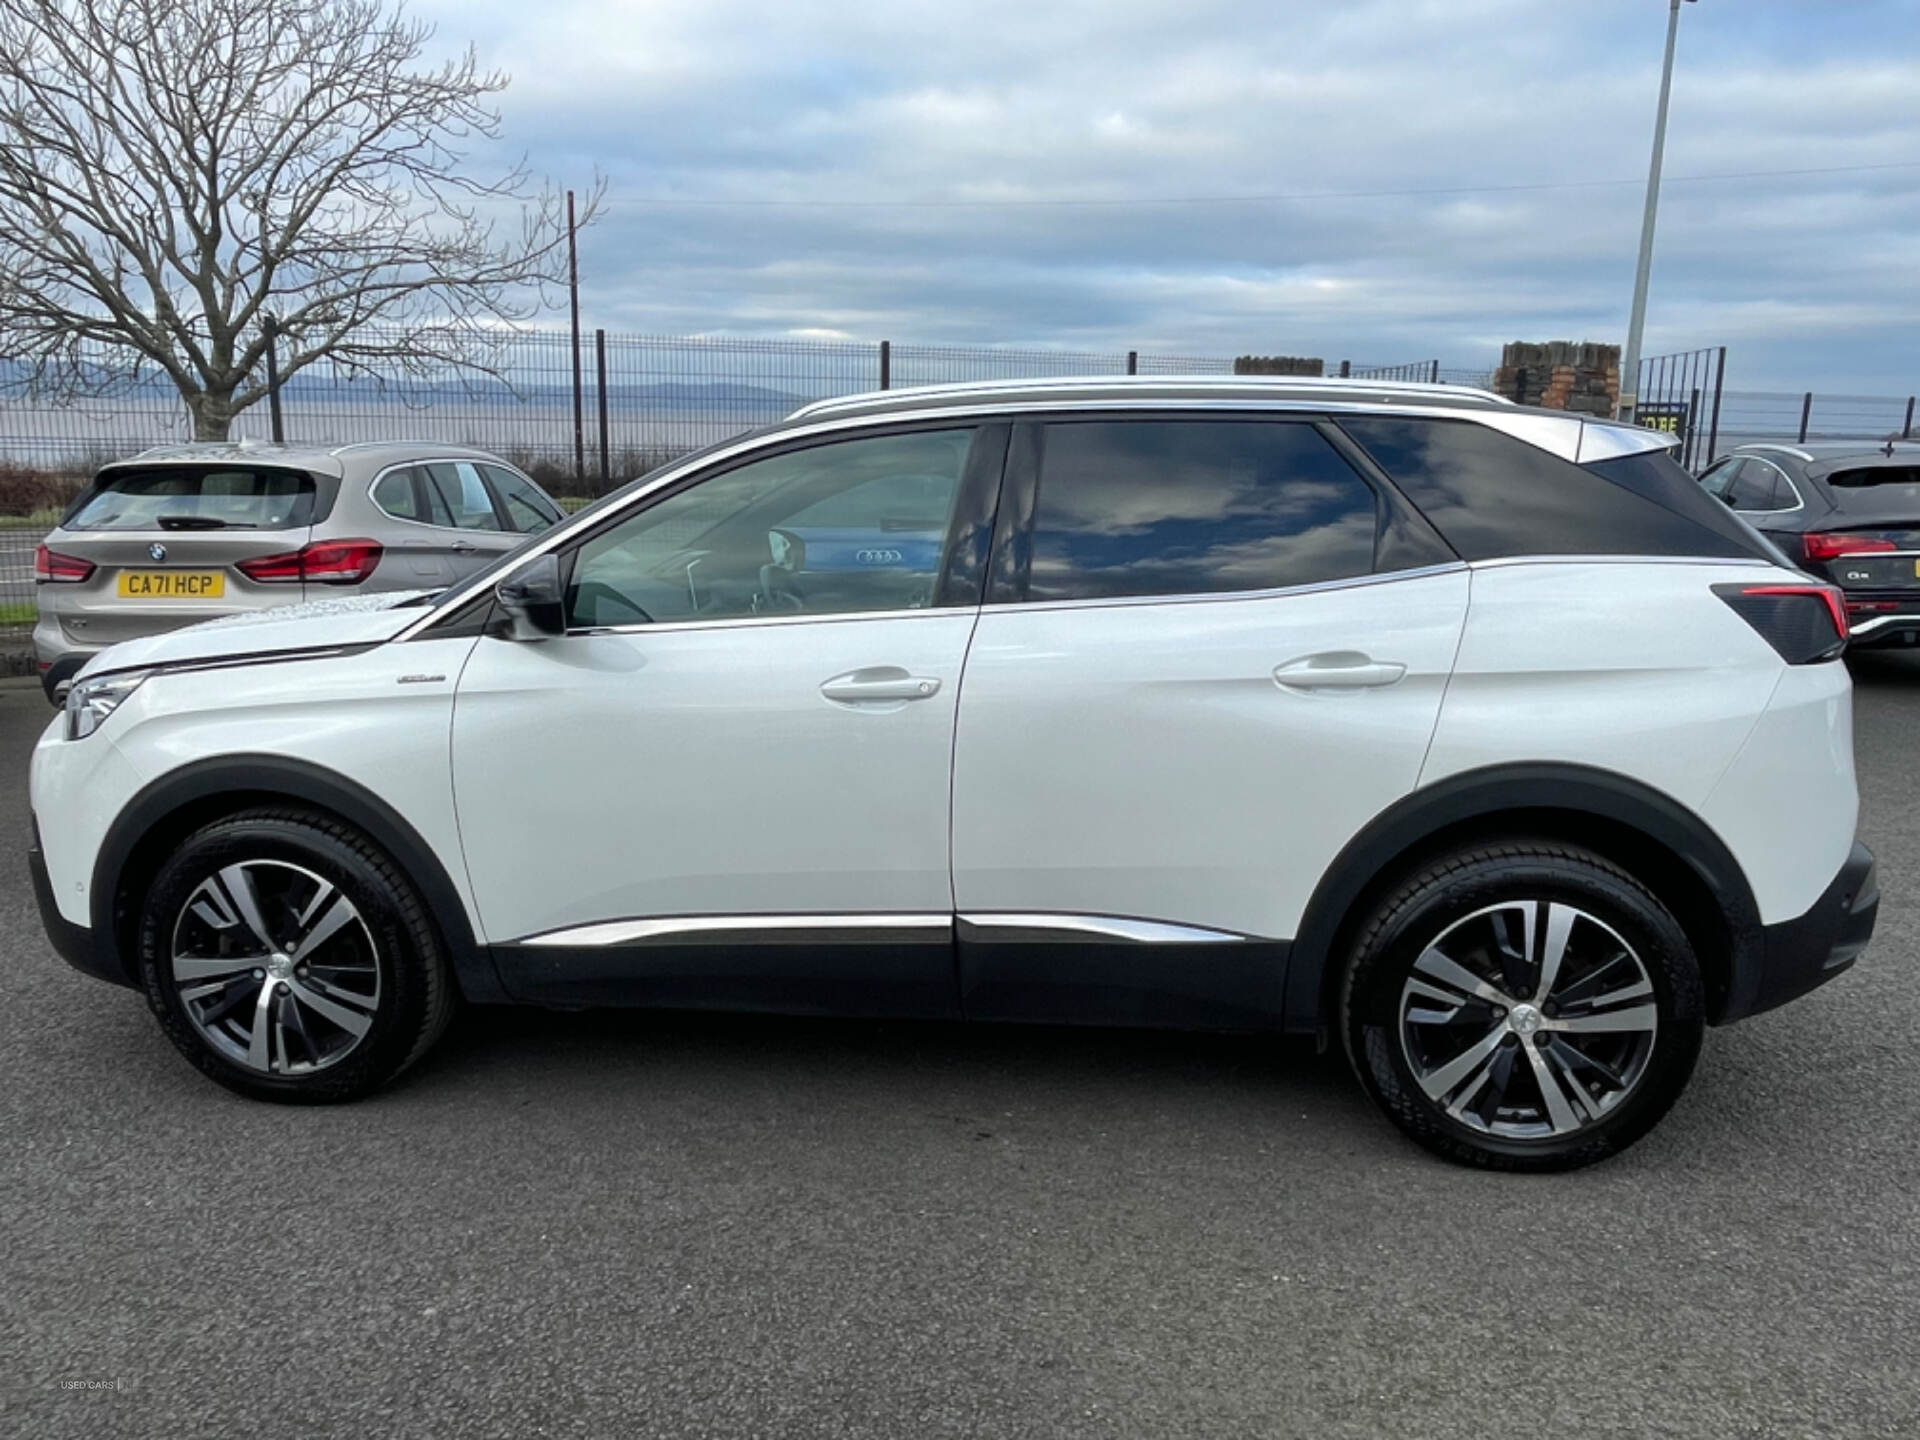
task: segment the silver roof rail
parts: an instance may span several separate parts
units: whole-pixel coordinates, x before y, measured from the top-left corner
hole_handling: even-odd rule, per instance
[[[1266,395],[1279,399],[1386,397],[1402,399],[1439,399],[1458,404],[1512,405],[1502,396],[1472,387],[1420,382],[1289,376],[1080,376],[975,382],[896,388],[814,401],[791,412],[788,420],[800,420],[856,409],[904,408],[929,401],[1016,398],[1023,394],[1121,392],[1129,389],[1231,395],[1241,399]]]

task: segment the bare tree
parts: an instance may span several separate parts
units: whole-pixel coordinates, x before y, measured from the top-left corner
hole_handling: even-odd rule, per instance
[[[500,117],[491,104],[507,77],[479,69],[474,53],[429,63],[432,29],[382,0],[0,0],[0,350],[36,390],[65,395],[162,371],[181,392],[199,439],[225,439],[232,418],[265,394],[266,329],[278,321],[282,380],[325,358],[352,371],[418,377],[490,366],[489,323],[532,314],[543,286],[564,279],[566,231],[563,198],[515,164],[487,177],[469,172],[469,149],[497,139]]]

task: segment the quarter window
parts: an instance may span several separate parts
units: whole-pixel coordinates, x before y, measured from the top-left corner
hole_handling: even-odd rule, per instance
[[[392,518],[423,523],[430,522],[430,516],[421,510],[421,496],[414,467],[401,467],[388,471],[376,484],[371,495],[377,507]]]
[[[1372,489],[1310,424],[1254,421],[1084,421],[1045,426],[1025,597],[1032,601],[1246,591],[1287,587],[1366,574],[1373,570],[1378,504]]]
[[[816,615],[919,608],[932,605],[951,527],[951,518],[975,432],[969,428],[848,440],[787,453],[739,466],[653,504],[581,545],[567,593],[569,625],[579,627],[776,615]]]

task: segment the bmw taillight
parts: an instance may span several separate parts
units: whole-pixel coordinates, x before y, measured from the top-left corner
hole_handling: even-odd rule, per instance
[[[236,568],[250,579],[260,583],[308,583],[347,585],[362,583],[373,574],[383,554],[383,546],[376,540],[357,538],[311,543],[297,551],[283,552],[237,562]]]
[[[1808,562],[1824,562],[1850,555],[1894,552],[1898,548],[1893,541],[1873,537],[1836,532],[1809,532],[1802,536],[1804,557]]]
[[[1849,632],[1843,594],[1836,586],[1784,583],[1780,584],[1725,584],[1713,586],[1714,592],[1752,626],[1789,664],[1805,664],[1836,659],[1845,648]]]
[[[96,569],[95,564],[82,558],[53,551],[45,544],[40,544],[35,551],[35,578],[38,583],[76,583],[86,581]]]

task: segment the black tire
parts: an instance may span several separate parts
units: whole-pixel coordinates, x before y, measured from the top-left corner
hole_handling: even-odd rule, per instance
[[[1436,858],[1393,887],[1359,928],[1341,990],[1340,1020],[1348,1055],[1365,1088],[1390,1119],[1421,1146],[1457,1163],[1511,1171],[1556,1171],[1584,1166],[1617,1153],[1649,1131],[1679,1097],[1697,1060],[1704,1029],[1703,990],[1698,962],[1684,931],[1655,896],[1625,871],[1596,854],[1560,842],[1519,839],[1484,843]],[[1614,931],[1634,952],[1651,988],[1658,1021],[1633,1083],[1598,1117],[1576,1109],[1581,1128],[1547,1137],[1518,1138],[1458,1119],[1423,1089],[1408,1050],[1420,1042],[1406,1037],[1437,1032],[1403,1027],[1402,1000],[1417,959],[1453,926],[1482,924],[1489,907],[1533,901],[1570,905]],[[1496,1043],[1489,1028],[1485,1038],[1533,1064],[1527,1045],[1542,1042],[1540,1036],[1503,1035]],[[1531,1086],[1544,1112],[1545,1093],[1522,1066],[1516,1088]],[[1504,1008],[1489,1008],[1487,1024],[1498,1030]],[[1499,963],[1497,952],[1482,948],[1487,965]]]
[[[452,1017],[458,992],[426,905],[399,866],[353,827],[326,816],[295,809],[254,809],[220,819],[189,835],[160,869],[146,895],[138,930],[139,973],[153,1013],[174,1045],[207,1076],[246,1096],[284,1103],[335,1103],[359,1098],[385,1085],[420,1058],[441,1036]],[[353,957],[379,974],[371,1023],[356,1039],[344,1031],[332,1037],[345,1053],[303,1073],[264,1073],[221,1053],[190,1017],[173,972],[174,933],[201,884],[226,867],[242,863],[297,868],[332,885],[351,902],[364,926],[350,937],[357,948],[370,938],[372,954]]]

